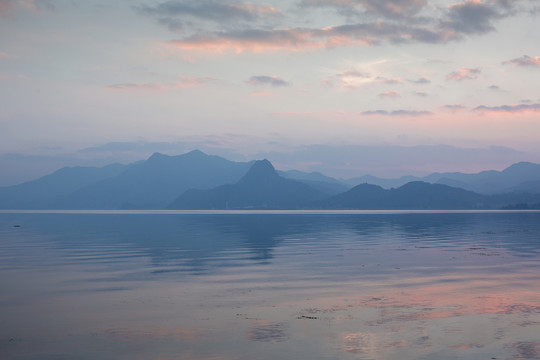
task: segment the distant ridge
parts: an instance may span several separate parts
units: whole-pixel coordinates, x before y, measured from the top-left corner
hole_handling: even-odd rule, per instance
[[[432,184],[415,180],[395,189],[386,190],[379,186],[368,184],[360,184],[345,192],[311,204],[314,208],[337,209],[385,210],[387,209],[432,210],[498,209],[506,207],[510,204],[519,204],[523,207],[527,206],[534,207],[540,203],[540,194],[516,193],[493,195],[484,195],[463,189],[441,184]]]
[[[0,187],[0,208],[5,209],[21,209],[54,208],[55,202],[79,189],[97,182],[117,176],[133,165],[112,164],[102,167],[65,167],[58,170],[51,174],[42,177],[35,180],[12,186],[6,187]]]
[[[138,162],[130,166],[116,167],[102,176],[94,174],[105,170],[87,169],[82,181],[73,181],[68,169],[59,170],[54,176],[54,181],[44,177],[32,182],[10,187],[0,188],[0,208],[61,209],[162,209],[175,198],[189,188],[207,189],[223,184],[236,182],[245,174],[252,164],[247,162],[235,162],[216,156],[209,155],[197,150],[182,155],[172,156],[156,153],[152,154],[147,160]],[[23,188],[28,197],[17,191],[18,187]],[[39,194],[55,194],[45,198]],[[54,191],[59,187],[67,191]]]
[[[145,161],[130,168],[118,176],[81,189],[58,203],[59,207],[66,208],[89,208],[132,209],[160,209],[165,207],[171,200],[189,188],[207,189],[222,184],[236,181],[245,174],[251,164],[230,161],[220,157],[208,155],[198,150],[195,150],[185,154],[176,156],[170,156],[159,153],[155,153]]]
[[[424,182],[417,181],[408,183],[396,189],[386,190],[379,186],[368,184],[364,184],[358,185],[346,192],[329,198],[314,204],[314,206],[330,209],[371,209],[375,210],[380,209],[469,209],[482,208],[485,204],[485,199],[482,195],[466,190],[439,184],[431,184]]]
[[[268,160],[236,162],[195,150],[175,157],[156,152],[147,159],[128,165],[114,164],[103,167],[67,167],[35,180],[9,187],[0,187],[0,209],[163,209],[168,207],[178,209],[501,209],[536,209],[540,207],[540,165],[527,162],[516,163],[501,171],[485,171],[475,174],[451,173],[435,173],[425,177],[420,182],[413,177],[403,177],[399,179],[381,179],[370,176],[361,177],[366,181],[351,188],[339,181],[319,173],[307,173],[295,170],[277,172]],[[392,181],[406,182],[398,186]],[[378,181],[386,184],[369,184]],[[389,190],[383,188],[393,184]]]
[[[397,188],[413,181],[422,181],[430,183],[436,183],[464,189],[487,195],[498,194],[514,191],[525,191],[533,193],[540,193],[540,164],[525,162],[519,162],[508,167],[501,171],[491,170],[483,171],[478,173],[468,174],[458,172],[440,173],[433,173],[424,177],[405,176],[395,179],[385,179],[367,175],[342,181],[352,186],[364,183],[368,183],[378,185],[386,189]]]
[[[279,176],[270,162],[265,159],[263,160],[255,161],[249,170],[236,184],[224,185],[208,190],[188,190],[169,205],[168,209],[297,209],[305,206],[313,201],[323,198],[324,194],[306,184]]]

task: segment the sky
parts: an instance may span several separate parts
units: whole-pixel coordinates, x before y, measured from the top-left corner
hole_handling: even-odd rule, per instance
[[[142,0],[138,1],[62,0],[0,0],[0,185],[9,185],[39,176],[65,165],[104,165],[109,162],[127,162],[143,159],[155,151],[176,155],[196,148],[235,160],[268,158],[279,168],[321,172],[338,177],[360,176],[368,173],[385,177],[439,171],[476,171],[501,168],[521,160],[540,161],[540,0],[467,0],[463,1],[395,0],[237,0]]]

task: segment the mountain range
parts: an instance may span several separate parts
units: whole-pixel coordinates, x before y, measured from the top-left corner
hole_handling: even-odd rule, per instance
[[[304,207],[314,201],[326,197],[323,192],[307,184],[279,176],[270,162],[266,159],[255,162],[246,174],[237,183],[224,185],[208,190],[188,190],[181,195],[168,206],[169,209],[296,209]]]
[[[387,189],[399,187],[413,181],[422,181],[430,183],[435,183],[447,185],[477,192],[483,194],[496,194],[520,191],[524,191],[534,193],[540,193],[540,164],[536,164],[528,162],[521,162],[512,165],[502,171],[489,170],[474,174],[466,174],[458,172],[444,173],[433,173],[424,177],[406,176],[395,179],[386,179],[368,175],[341,181],[352,186],[364,183],[368,183],[380,186]]]
[[[276,171],[268,160],[237,162],[195,150],[182,155],[172,156],[155,153],[146,160],[126,165],[114,164],[103,167],[67,167],[35,180],[8,187],[0,187],[0,208],[5,209],[242,209],[472,209],[531,208],[540,207],[540,165],[524,162],[515,164],[502,171],[485,171],[475,174],[451,173],[434,173],[422,178],[409,176],[396,179],[383,179],[368,175],[346,180],[338,180],[319,173],[307,173],[295,170]]]

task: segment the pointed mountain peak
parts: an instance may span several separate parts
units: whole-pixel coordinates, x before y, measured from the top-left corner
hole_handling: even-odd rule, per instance
[[[148,160],[152,160],[161,159],[166,157],[168,156],[158,152],[154,152],[148,159]]]
[[[271,163],[266,159],[262,160],[255,161],[249,170],[246,174],[240,181],[249,181],[266,179],[271,178],[279,177],[275,169]]]
[[[184,156],[194,156],[192,157],[201,156],[206,156],[208,155],[198,149],[194,149],[196,150],[193,150],[184,154]]]

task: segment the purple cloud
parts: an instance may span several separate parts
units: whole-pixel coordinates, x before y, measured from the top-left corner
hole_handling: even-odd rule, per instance
[[[535,104],[508,105],[497,106],[491,107],[482,105],[477,107],[473,109],[473,111],[485,113],[517,113],[536,112],[540,112],[540,102]]]
[[[299,5],[303,8],[315,7],[328,8],[334,9],[339,13],[348,17],[361,15],[364,12],[370,15],[380,16],[385,18],[394,19],[400,19],[408,17],[412,17],[419,13],[427,4],[427,0],[302,0]]]
[[[137,12],[147,15],[156,16],[162,19],[170,19],[176,17],[185,17],[187,16],[204,20],[209,20],[219,22],[227,21],[232,22],[240,20],[249,21],[254,21],[269,17],[274,17],[281,14],[279,11],[269,6],[258,5],[254,5],[250,3],[240,3],[211,0],[185,1],[187,0],[170,0],[153,5],[143,5],[136,7]]]
[[[289,86],[291,84],[290,83],[277,76],[270,76],[263,75],[259,76],[254,76],[250,77],[250,79],[246,81],[248,84],[256,86],[259,85],[269,85],[275,87],[285,86]]]
[[[410,82],[416,84],[427,84],[431,83],[431,80],[429,78],[425,77],[422,77],[416,80],[407,80]]]
[[[522,57],[513,59],[511,60],[504,61],[503,64],[508,64],[521,67],[540,67],[540,56],[531,57],[527,55],[523,55]]]
[[[466,109],[466,107],[460,104],[454,104],[452,105],[446,105],[442,106],[442,108],[453,112],[461,111]]]
[[[151,5],[142,5],[135,8],[141,14],[157,18],[159,22],[173,30],[183,29],[186,35],[167,43],[182,50],[218,52],[230,50],[238,52],[251,51],[255,52],[280,51],[309,51],[348,46],[376,45],[386,42],[397,44],[418,43],[439,44],[463,39],[464,35],[481,34],[495,30],[495,21],[525,11],[517,6],[518,1],[498,0],[481,1],[477,0],[466,0],[447,7],[432,4],[438,11],[430,11],[431,17],[422,13],[423,9],[427,7],[428,0],[301,0],[299,5],[309,17],[309,10],[313,8],[332,8],[347,17],[347,22],[322,28],[296,27],[285,20],[289,19],[280,11],[269,6],[255,5],[245,2],[231,3],[214,0],[189,1],[185,0],[170,0]],[[233,24],[236,26],[187,26],[193,19],[229,25]],[[363,15],[355,18],[356,22],[351,19],[355,15]]]
[[[499,11],[497,4],[492,2],[490,3],[473,0],[466,0],[466,1],[450,5],[448,16],[443,25],[457,32],[466,34],[479,33],[484,33],[492,31],[495,29],[492,23],[494,20],[503,16]]]
[[[414,116],[412,117],[431,115],[432,113],[433,112],[425,111],[403,110],[385,111],[387,110],[376,110],[372,111],[365,111],[361,113],[362,115],[369,116],[375,115],[392,116]]]

